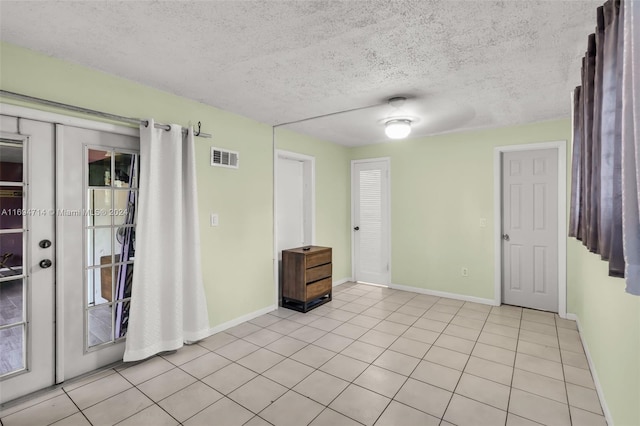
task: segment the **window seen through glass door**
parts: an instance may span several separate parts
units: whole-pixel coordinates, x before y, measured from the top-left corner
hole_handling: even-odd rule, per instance
[[[116,342],[124,338],[127,331],[132,279],[135,256],[135,212],[138,190],[139,155],[134,152],[123,152],[113,149],[97,147],[87,147],[86,152],[87,173],[86,178],[86,210],[85,241],[86,247],[85,274],[86,302],[85,311],[86,349]]]
[[[27,369],[27,311],[26,307],[27,279],[24,266],[26,262],[26,239],[27,215],[24,194],[25,176],[24,163],[25,147],[22,141],[0,139],[0,377],[11,375]]]

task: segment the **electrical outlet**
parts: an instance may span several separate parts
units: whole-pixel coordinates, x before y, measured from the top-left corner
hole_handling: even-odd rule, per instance
[[[461,274],[463,277],[467,277],[469,274],[468,268],[466,267],[462,267],[461,270]]]
[[[485,218],[480,218],[479,222],[479,226],[482,228],[486,227],[487,225],[487,219]]]

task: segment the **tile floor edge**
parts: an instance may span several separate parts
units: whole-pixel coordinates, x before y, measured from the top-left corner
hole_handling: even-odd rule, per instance
[[[605,398],[604,392],[599,379],[598,373],[590,353],[589,348],[584,338],[583,329],[578,315],[573,313],[566,313],[566,319],[577,321],[576,324],[578,329],[580,340],[582,344],[592,376],[598,397],[600,403],[603,411],[604,416],[609,426],[613,426],[615,424]]]

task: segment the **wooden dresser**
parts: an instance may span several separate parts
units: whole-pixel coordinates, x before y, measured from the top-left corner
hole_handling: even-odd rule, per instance
[[[306,312],[331,300],[332,296],[332,249],[328,247],[306,246],[282,251],[282,306],[302,312]]]

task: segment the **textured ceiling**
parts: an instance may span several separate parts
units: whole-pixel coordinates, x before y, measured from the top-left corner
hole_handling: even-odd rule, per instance
[[[595,24],[595,13],[600,1],[372,1],[111,1],[57,2],[1,1],[0,6],[0,36],[2,40],[206,103],[269,124],[278,124],[379,103],[396,94],[411,98],[399,110],[388,105],[304,122],[289,127],[300,132],[353,147],[385,140],[380,120],[396,114],[417,117],[412,136],[525,123],[567,116],[570,111],[569,93],[579,82],[580,59]]]

